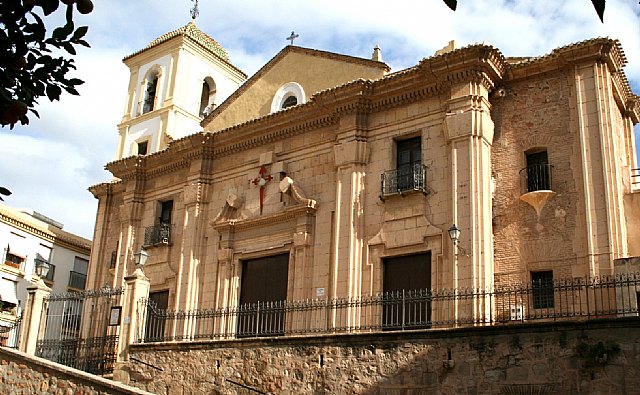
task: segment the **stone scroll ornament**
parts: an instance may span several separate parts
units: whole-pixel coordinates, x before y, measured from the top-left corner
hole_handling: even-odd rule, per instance
[[[261,215],[263,212],[265,193],[265,187],[267,183],[273,180],[273,175],[267,175],[268,171],[266,167],[262,165],[259,171],[259,177],[257,177],[253,180],[251,182],[255,185],[260,187],[259,193],[260,213]]]

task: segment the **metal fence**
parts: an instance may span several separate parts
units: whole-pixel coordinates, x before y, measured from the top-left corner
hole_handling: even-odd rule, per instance
[[[490,290],[420,290],[395,292],[359,298],[323,299],[254,303],[231,308],[184,311],[160,310],[148,299],[139,300],[136,334],[136,342],[187,341],[203,339],[226,339],[268,336],[291,336],[311,334],[355,333],[416,330],[482,325],[501,325],[542,320],[583,320],[606,317],[637,316],[640,290],[640,272],[622,275],[588,278],[576,278],[540,283],[522,284]]]
[[[36,355],[43,358],[94,374],[105,374],[111,372],[115,363],[118,338],[116,326],[109,326],[112,307],[117,308],[123,290],[106,287],[98,290],[67,293],[49,296],[43,305],[43,313],[45,317],[45,329],[39,336],[36,347]]]
[[[19,315],[14,322],[13,322],[8,326],[0,326],[0,345],[7,347],[17,349],[19,346],[20,335],[21,331],[22,315]]]

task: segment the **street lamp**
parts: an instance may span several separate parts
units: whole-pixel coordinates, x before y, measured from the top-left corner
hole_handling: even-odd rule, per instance
[[[453,224],[448,230],[448,232],[449,236],[453,243],[461,253],[460,255],[466,256],[468,257],[471,255],[466,252],[466,250],[459,245],[459,238],[461,233],[460,229],[455,225],[457,224]],[[456,255],[458,255],[457,252]]]
[[[460,233],[460,231],[454,223],[448,230],[449,236],[455,245],[456,244],[457,244],[459,239]]]
[[[135,253],[134,254],[134,258],[136,265],[137,268],[141,269],[145,265],[148,258],[148,254],[144,248],[144,246],[142,246],[140,251]]]
[[[44,260],[38,259],[35,262],[35,274],[41,279],[45,278],[47,276],[50,269],[50,264]]]

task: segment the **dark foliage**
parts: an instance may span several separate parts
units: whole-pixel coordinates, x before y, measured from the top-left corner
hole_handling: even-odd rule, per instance
[[[75,27],[73,20],[74,9],[83,14],[91,12],[93,8],[92,0],[25,0],[0,0],[0,125],[13,127],[18,121],[24,125],[29,123],[29,111],[39,117],[35,108],[39,97],[46,96],[50,101],[59,100],[63,90],[74,95],[78,95],[77,86],[83,83],[80,79],[68,77],[68,73],[75,68],[72,56],[76,54],[76,46],[90,46],[83,38],[89,30],[87,26]],[[66,13],[66,21],[64,25],[53,29],[49,35],[43,19],[58,10]]]

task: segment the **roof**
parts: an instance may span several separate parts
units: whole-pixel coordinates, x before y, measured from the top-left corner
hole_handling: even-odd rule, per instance
[[[248,79],[232,94],[222,103],[218,106],[206,117],[202,120],[201,125],[206,125],[218,114],[226,108],[249,88],[286,55],[291,52],[294,52],[319,57],[373,67],[382,69],[388,72],[392,69],[386,63],[369,59],[362,58],[325,51],[301,47],[292,45],[288,45],[271,59],[253,75]]]
[[[92,241],[71,233],[46,223],[20,211],[0,203],[0,221],[17,228],[62,246],[72,248],[90,251]]]
[[[176,37],[182,36],[190,39],[219,57],[224,61],[229,62],[229,56],[226,50],[210,36],[200,30],[196,25],[194,21],[190,21],[188,24],[178,29],[162,35],[154,40],[141,50],[137,51],[132,54],[125,57],[122,61],[125,61],[135,56],[172,39]]]

